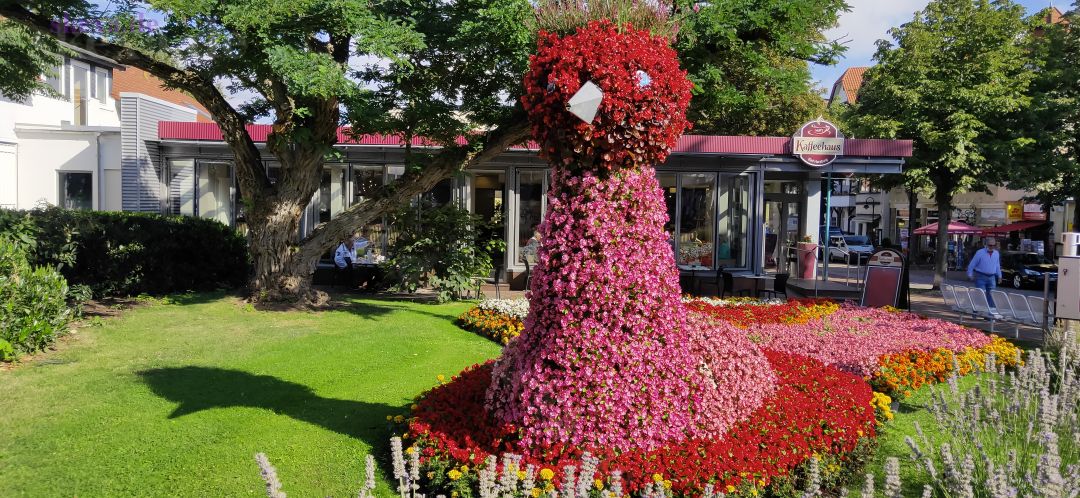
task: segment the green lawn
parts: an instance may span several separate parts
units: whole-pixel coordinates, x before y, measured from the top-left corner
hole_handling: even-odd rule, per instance
[[[0,374],[0,496],[216,496],[263,495],[265,490],[252,455],[260,451],[271,457],[290,496],[354,496],[362,478],[362,454],[385,455],[389,430],[385,416],[405,413],[413,397],[436,384],[436,374],[452,375],[466,366],[498,355],[499,346],[453,326],[452,319],[467,308],[466,304],[432,305],[360,299],[347,309],[317,313],[255,311],[224,295],[200,295],[140,308],[95,327],[83,329],[59,350]],[[390,494],[384,483],[379,494]]]
[[[437,374],[452,375],[466,366],[496,356],[501,348],[488,340],[457,328],[451,323],[469,304],[429,305],[383,300],[356,300],[349,308],[322,312],[257,312],[226,295],[196,295],[138,308],[101,325],[82,329],[56,351],[0,374],[0,496],[210,496],[265,495],[253,454],[264,451],[278,469],[286,492],[295,497],[354,496],[362,476],[361,456],[371,451],[384,462],[390,429],[385,417],[405,413],[413,397],[436,384]],[[907,495],[921,495],[921,474],[910,460],[904,436],[915,434],[914,423],[918,420],[931,439],[936,439],[931,416],[924,409],[930,391],[926,387],[901,404],[895,418],[880,434],[878,449],[868,471],[876,473],[881,487],[886,456],[899,456]],[[379,495],[393,496],[383,479]],[[972,385],[974,376],[960,380],[963,386]],[[855,497],[860,481],[850,485]]]

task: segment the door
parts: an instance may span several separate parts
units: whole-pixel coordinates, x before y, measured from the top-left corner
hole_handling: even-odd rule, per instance
[[[787,255],[787,246],[799,240],[799,204],[797,200],[785,199],[778,199],[766,193],[766,199],[764,203],[765,231],[765,243],[763,244],[765,268],[775,268],[783,273],[784,267],[783,262]]]
[[[481,217],[487,224],[480,233],[480,242],[485,245],[491,241],[506,241],[505,207],[506,177],[505,172],[476,172],[471,175],[471,194],[470,205],[472,213]],[[491,251],[492,262],[496,269],[506,270],[506,248]]]

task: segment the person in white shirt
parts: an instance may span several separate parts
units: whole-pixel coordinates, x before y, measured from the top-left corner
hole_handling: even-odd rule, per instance
[[[340,244],[335,251],[334,258],[335,266],[338,268],[339,282],[344,279],[347,287],[351,287],[355,284],[353,272],[356,255],[355,250],[355,239],[351,237]]]

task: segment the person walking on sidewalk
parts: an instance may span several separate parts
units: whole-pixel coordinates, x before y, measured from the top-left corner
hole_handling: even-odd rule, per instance
[[[1002,279],[1000,260],[1000,253],[997,249],[997,240],[989,237],[985,242],[984,248],[977,251],[969,263],[967,269],[968,278],[974,280],[976,288],[983,289],[992,314],[997,315],[997,310],[991,292]]]

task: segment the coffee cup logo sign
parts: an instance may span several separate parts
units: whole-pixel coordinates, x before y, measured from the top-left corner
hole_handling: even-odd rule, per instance
[[[844,136],[835,125],[819,117],[817,120],[804,124],[793,137],[792,146],[793,154],[799,157],[806,164],[812,167],[818,168],[826,166],[834,162],[837,157],[844,155]]]

